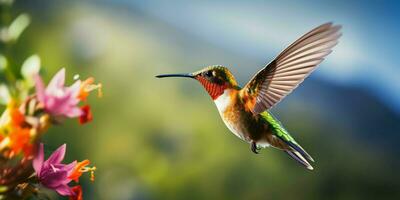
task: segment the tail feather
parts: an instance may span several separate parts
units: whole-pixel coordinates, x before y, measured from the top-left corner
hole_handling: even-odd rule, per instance
[[[284,151],[298,162],[307,168],[307,169],[312,170],[314,169],[311,165],[307,160],[308,159],[305,159],[303,155],[297,151],[294,151],[286,150]]]
[[[280,139],[281,140],[292,149],[296,151],[306,158],[310,161],[314,162],[314,159],[302,148],[288,132],[283,126],[271,113],[267,112],[263,112],[262,114],[261,112],[262,119],[266,120],[266,121],[272,128],[273,135]]]
[[[314,168],[310,165],[309,161],[314,163],[314,159],[301,147],[277,119],[270,113],[267,111],[260,114],[260,116],[268,123],[271,128],[273,137],[269,138],[271,139],[270,144],[280,149],[282,149],[289,155],[301,164],[305,166],[308,169],[312,170]],[[279,138],[280,142],[275,142],[275,143],[280,145],[274,145],[273,142],[275,138]],[[280,144],[284,144],[283,146]]]
[[[308,160],[314,162],[314,160],[300,145],[294,142],[285,141],[283,140],[284,142],[296,151],[297,151]]]

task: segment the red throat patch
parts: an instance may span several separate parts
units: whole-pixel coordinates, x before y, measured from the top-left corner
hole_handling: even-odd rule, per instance
[[[209,82],[208,80],[201,76],[195,78],[203,85],[203,86],[207,91],[213,100],[217,99],[219,96],[223,94],[225,89],[227,88],[226,84],[222,85],[220,85],[213,83]]]

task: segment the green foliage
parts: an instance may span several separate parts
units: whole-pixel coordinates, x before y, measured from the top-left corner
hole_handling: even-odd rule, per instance
[[[29,90],[33,85],[32,75],[40,70],[40,58],[36,55],[29,57],[24,61],[22,66],[18,65],[17,59],[14,56],[13,52],[16,44],[24,31],[30,23],[30,19],[29,14],[23,13],[14,18],[11,12],[11,7],[14,1],[8,0],[1,0],[0,5],[1,14],[0,21],[0,79],[2,82],[0,93],[0,103],[4,105],[8,102],[10,96],[16,97],[16,99],[25,99]],[[6,82],[7,87],[3,87]]]

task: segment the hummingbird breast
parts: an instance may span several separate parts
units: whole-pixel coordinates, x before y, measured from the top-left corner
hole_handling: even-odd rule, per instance
[[[244,105],[239,96],[239,90],[235,89],[226,89],[223,94],[216,99],[214,101],[221,116],[225,124],[231,132],[241,139],[247,142],[253,142],[251,141],[260,142],[264,142],[263,146],[268,146],[267,137],[271,131],[268,124],[264,123],[258,119],[260,115],[254,115],[250,110],[246,110]]]

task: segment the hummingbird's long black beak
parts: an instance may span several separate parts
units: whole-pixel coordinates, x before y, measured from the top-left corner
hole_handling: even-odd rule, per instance
[[[189,73],[187,74],[166,74],[154,76],[158,78],[173,77],[182,77],[191,78],[195,78],[195,76],[193,74]]]

